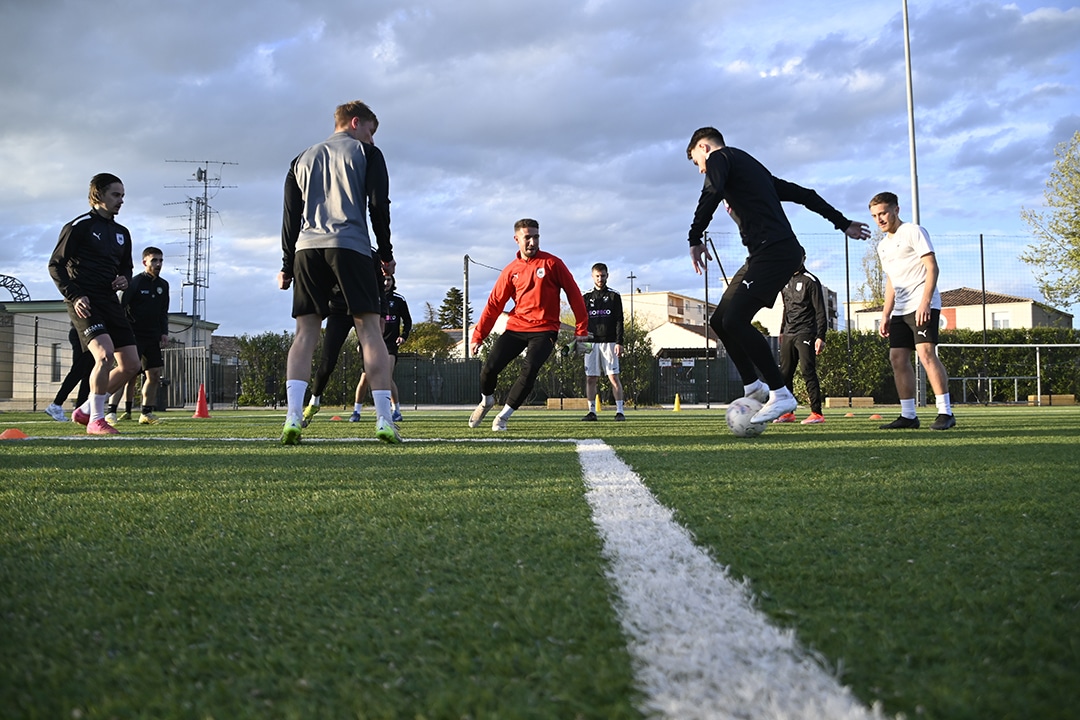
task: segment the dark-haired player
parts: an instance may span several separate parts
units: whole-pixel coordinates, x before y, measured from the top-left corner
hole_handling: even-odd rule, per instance
[[[133,269],[131,236],[128,229],[114,221],[126,197],[124,185],[116,175],[101,173],[91,178],[88,197],[91,210],[64,225],[48,265],[50,275],[64,298],[70,319],[79,335],[82,348],[91,352],[95,362],[90,374],[90,398],[72,413],[72,420],[86,426],[88,434],[109,435],[119,432],[105,421],[105,403],[109,395],[121,388],[138,372],[139,364],[134,335],[116,294],[128,287]]]
[[[764,307],[771,307],[780,291],[801,264],[804,253],[781,206],[782,201],[796,202],[829,220],[851,238],[866,239],[871,234],[866,224],[850,221],[813,191],[773,176],[767,168],[746,152],[726,145],[720,132],[711,126],[694,131],[687,148],[687,156],[706,177],[689,232],[690,255],[695,272],[701,274],[704,261],[712,258],[701,239],[721,201],[725,202],[748,253],[746,261],[732,278],[710,322],[742,377],[745,395],[766,403],[752,419],[754,423],[768,422],[796,409],[797,403],[775,361],[767,340],[752,324],[754,315]]]

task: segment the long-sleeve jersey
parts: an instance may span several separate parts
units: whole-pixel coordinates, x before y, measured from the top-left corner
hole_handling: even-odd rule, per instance
[[[620,293],[608,288],[601,289],[595,288],[583,296],[589,318],[589,331],[593,337],[593,342],[623,344],[623,311]]]
[[[473,342],[480,343],[487,337],[508,301],[513,300],[515,304],[509,314],[506,330],[516,332],[533,332],[558,331],[561,325],[560,314],[560,291],[565,293],[575,317],[575,336],[585,336],[588,332],[588,316],[582,296],[571,273],[560,259],[546,252],[538,251],[533,258],[523,259],[519,252],[513,261],[503,269],[491,292],[473,333]]]
[[[803,269],[793,275],[781,292],[784,310],[780,333],[794,335],[812,335],[816,338],[824,340],[828,326],[826,306],[820,281],[812,274]]]
[[[386,262],[393,260],[390,226],[388,173],[383,155],[377,147],[354,139],[345,132],[337,132],[328,139],[307,149],[293,160],[285,181],[282,235],[282,272],[291,276],[296,250],[315,248],[348,248],[365,255],[372,254],[365,209],[370,218],[380,259]]]
[[[64,226],[48,264],[49,272],[59,291],[68,302],[75,302],[79,297],[88,296],[92,301],[117,300],[112,284],[116,277],[121,275],[131,279],[133,269],[131,236],[128,229],[92,209],[87,213],[79,216]]]
[[[744,151],[731,147],[724,147],[711,152],[706,161],[706,178],[695,212],[688,239],[691,246],[700,244],[704,233],[721,201],[726,201],[730,215],[738,227],[743,243],[751,254],[768,244],[794,239],[795,235],[780,203],[786,201],[797,203],[829,220],[838,230],[846,230],[852,222],[817,195],[815,191],[775,177],[760,162]]]
[[[132,278],[127,290],[122,293],[120,301],[125,310],[133,331],[139,337],[158,337],[169,334],[168,310],[170,301],[168,282],[160,277],[155,278],[147,272],[142,272]]]
[[[387,344],[396,343],[399,336],[404,343],[408,338],[412,328],[412,321],[408,306],[404,297],[394,291],[386,295],[383,336],[384,340]]]

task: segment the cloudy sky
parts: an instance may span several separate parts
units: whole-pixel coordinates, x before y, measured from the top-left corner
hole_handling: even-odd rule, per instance
[[[137,250],[150,243],[164,248],[175,310],[191,310],[191,291],[179,292],[188,266],[187,198],[202,192],[190,181],[197,165],[167,160],[205,161],[224,187],[214,192],[207,316],[229,335],[292,329],[289,294],[275,288],[280,262],[281,185],[289,162],[300,150],[330,135],[335,105],[363,98],[381,118],[376,139],[389,165],[398,283],[418,319],[463,280],[463,256],[472,257],[470,300],[478,310],[498,273],[513,255],[512,224],[522,216],[541,220],[542,248],[562,257],[587,290],[591,263],[608,262],[614,287],[628,293],[630,272],[637,287],[703,296],[702,282],[690,268],[685,237],[702,181],[684,155],[689,136],[697,126],[716,125],[730,144],[752,152],[778,176],[812,188],[853,219],[868,221],[867,199],[884,188],[899,193],[904,219],[912,219],[901,0],[746,1],[550,0],[541,3],[431,0],[181,2],[5,1],[0,9],[2,128],[0,135],[0,273],[19,278],[36,301],[60,297],[45,268],[61,226],[85,210],[88,179],[103,170],[124,178],[128,199],[118,219],[132,230]],[[1039,207],[1056,146],[1080,129],[1080,10],[1072,0],[913,1],[909,4],[918,152],[920,219],[940,246],[943,288],[977,284],[977,234],[985,233],[1001,269],[989,290],[1033,293],[1028,272],[1013,259],[1029,240],[1020,209]],[[793,207],[789,215],[821,277],[844,296],[844,242],[826,221]],[[718,215],[711,228],[729,274],[744,257],[729,219]]]

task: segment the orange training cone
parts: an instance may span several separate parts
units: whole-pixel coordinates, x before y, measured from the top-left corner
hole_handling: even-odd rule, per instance
[[[200,384],[196,411],[192,417],[195,418],[210,418],[208,410],[204,384]]]
[[[18,428],[10,428],[0,433],[0,440],[27,439],[28,436]]]

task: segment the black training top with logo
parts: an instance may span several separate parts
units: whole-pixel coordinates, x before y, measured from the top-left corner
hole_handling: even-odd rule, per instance
[[[111,285],[119,274],[130,279],[133,271],[131,235],[126,228],[92,209],[64,226],[48,265],[50,275],[65,299],[71,303],[84,296],[94,299],[110,298],[117,299]]]
[[[396,343],[399,336],[405,342],[411,332],[412,322],[407,303],[404,297],[394,291],[385,295],[384,315],[385,323],[383,333],[383,339],[387,344]]]
[[[620,293],[608,288],[602,289],[595,288],[583,295],[589,320],[588,328],[593,337],[593,342],[623,344],[623,313]]]
[[[816,338],[824,339],[827,328],[827,314],[821,285],[817,277],[803,269],[793,275],[781,292],[784,310],[780,334],[801,335],[812,335]]]
[[[168,334],[169,283],[160,277],[156,278],[144,271],[133,278],[128,288],[121,296],[121,303],[125,308],[130,323],[136,335],[142,337],[157,337]]]

